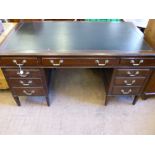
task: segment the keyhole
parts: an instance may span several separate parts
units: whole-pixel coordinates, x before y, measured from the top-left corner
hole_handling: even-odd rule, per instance
[[[19,64],[19,73],[21,74],[25,73],[24,72]]]
[[[23,74],[25,72],[22,70],[20,70],[20,74]]]

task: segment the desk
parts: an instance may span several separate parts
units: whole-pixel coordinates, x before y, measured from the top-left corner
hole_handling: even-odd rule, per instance
[[[115,95],[130,95],[134,96],[133,104],[136,103],[138,96],[143,95],[143,91],[147,84],[155,66],[155,51],[153,51],[143,39],[143,35],[132,23],[104,23],[96,22],[98,23],[84,22],[38,22],[34,23],[20,23],[17,27],[7,38],[0,47],[0,65],[3,69],[4,74],[11,89],[12,94],[17,104],[21,105],[18,96],[46,96],[47,104],[50,105],[48,97],[48,73],[49,69],[56,68],[103,68],[103,72],[104,74],[103,79],[105,83],[106,95],[106,99],[105,104],[107,104],[107,97]]]

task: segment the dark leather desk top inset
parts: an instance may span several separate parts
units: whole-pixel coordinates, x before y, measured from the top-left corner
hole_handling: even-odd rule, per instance
[[[143,35],[135,26],[130,23],[106,23],[76,22],[39,22],[35,23],[25,23],[21,24],[17,30],[8,37],[5,41],[1,47],[0,51],[0,55],[44,55],[87,55],[91,54],[116,55],[145,54],[147,50],[148,54],[155,54],[152,50],[143,39]]]

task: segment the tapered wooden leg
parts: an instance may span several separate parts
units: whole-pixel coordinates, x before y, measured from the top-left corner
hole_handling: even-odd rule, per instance
[[[108,103],[108,96],[106,94],[105,99],[105,105],[104,103],[105,107]]]
[[[142,100],[146,100],[147,98],[148,97],[144,94],[142,95],[141,96]]]
[[[50,97],[46,96],[46,101],[48,106],[50,106],[49,98]]]
[[[20,97],[14,96],[13,97],[15,101],[18,106],[22,106],[21,105],[19,98]]]
[[[134,96],[134,98],[132,104],[135,105],[138,99],[138,96]]]

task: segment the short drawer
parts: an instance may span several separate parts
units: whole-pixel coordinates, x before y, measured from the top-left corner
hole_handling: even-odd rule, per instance
[[[69,66],[73,67],[80,66],[91,66],[98,67],[111,66],[118,65],[119,63],[119,59],[111,58],[77,58],[79,57],[75,58],[60,58],[48,57],[44,57],[46,58],[42,58],[42,64],[46,66],[61,67],[65,67]]]
[[[43,86],[42,79],[31,79],[25,78],[27,79],[11,79],[13,78],[9,79],[9,84],[10,82],[11,87],[42,87]]]
[[[17,78],[36,78],[41,77],[41,71],[38,69],[23,69],[24,73],[23,74],[19,74],[19,69],[4,69],[5,73],[8,78],[14,78],[12,77]]]
[[[155,59],[153,58],[122,58],[120,62],[120,65],[127,66],[132,66],[136,67],[141,66],[155,66]]]
[[[45,92],[43,88],[39,88],[33,87],[35,88],[22,88],[16,87],[18,88],[14,87],[12,90],[13,95],[22,96],[44,96],[45,94]]]
[[[37,57],[2,57],[1,60],[1,65],[4,66],[19,66],[17,65],[21,64],[21,66],[37,66],[38,65],[38,61]]]
[[[129,77],[133,77],[142,76],[146,77],[150,72],[150,70],[148,69],[117,69],[116,72],[116,76]]]
[[[125,86],[142,86],[143,85],[146,78],[144,77],[138,77],[140,78],[134,77],[116,77],[114,81],[114,85],[120,86],[118,85]]]
[[[141,87],[129,87],[125,86],[127,87],[122,86],[124,87],[120,86],[116,86],[112,88],[112,95],[138,95],[140,91]]]

